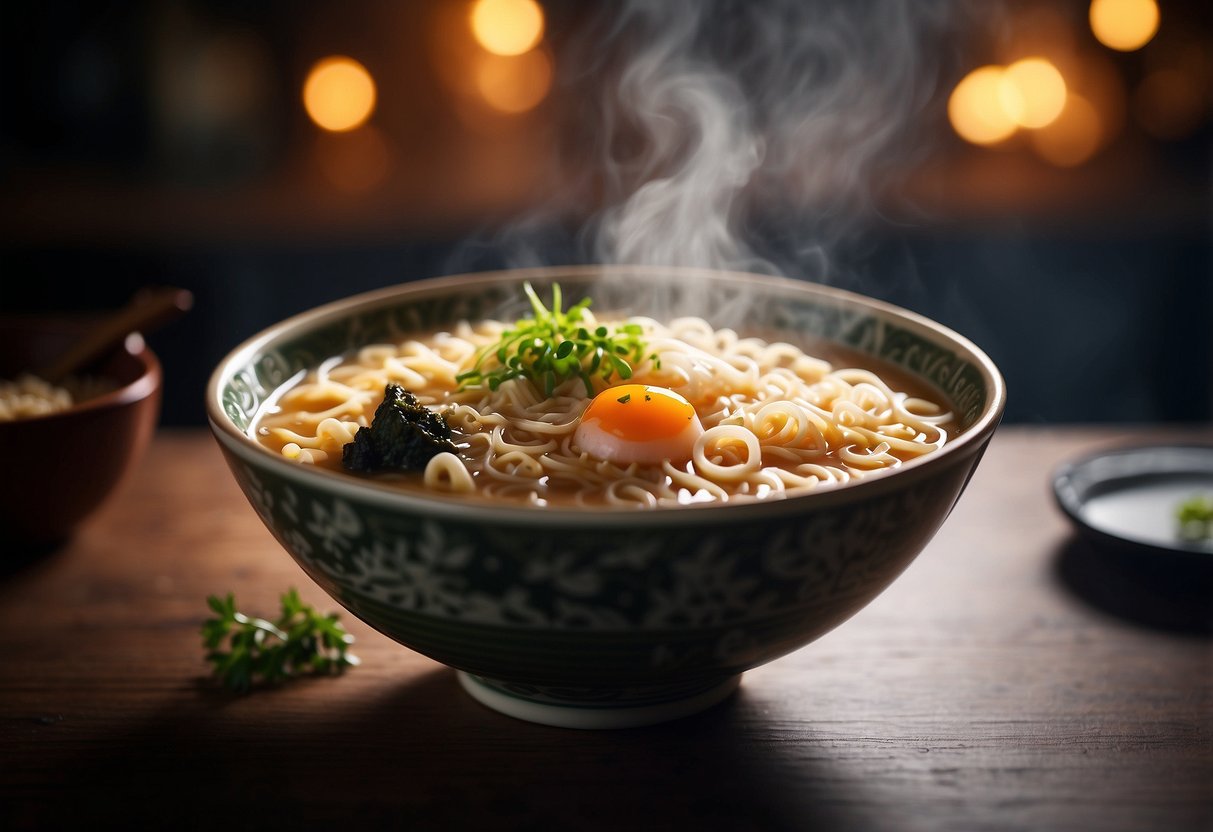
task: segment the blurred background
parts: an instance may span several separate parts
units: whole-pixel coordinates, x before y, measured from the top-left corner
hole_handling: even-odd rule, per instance
[[[0,21],[0,313],[90,312],[119,307],[141,286],[167,283],[192,290],[195,309],[148,339],[167,367],[163,424],[202,424],[204,385],[211,369],[234,345],[282,317],[356,292],[436,275],[511,266],[619,261],[745,268],[829,283],[895,302],[952,326],[989,352],[1007,376],[1010,422],[1209,421],[1213,412],[1213,10],[1207,0],[952,0],[656,3],[555,0],[413,0],[405,2],[139,1],[4,4]]]

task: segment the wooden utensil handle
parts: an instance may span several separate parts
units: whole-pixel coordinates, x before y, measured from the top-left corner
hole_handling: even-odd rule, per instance
[[[93,328],[77,343],[55,361],[38,371],[37,375],[49,382],[56,383],[93,362],[132,332],[148,332],[174,320],[192,307],[193,297],[188,290],[170,287],[150,287],[137,292],[128,304]]]

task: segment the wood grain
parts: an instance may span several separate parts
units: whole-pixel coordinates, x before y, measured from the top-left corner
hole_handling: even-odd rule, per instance
[[[234,591],[242,608],[270,614],[289,585],[322,609],[335,606],[279,548],[242,498],[209,436],[199,431],[161,432],[132,478],[66,548],[21,565],[9,554],[0,599],[0,828],[175,826],[179,828],[318,826],[541,829],[1197,830],[1213,828],[1213,665],[1206,598],[1180,597],[1108,570],[1072,534],[1049,493],[1049,474],[1059,462],[1096,448],[1133,441],[1213,438],[1210,429],[1010,428],[1001,429],[968,491],[936,539],[896,583],[859,615],[818,642],[746,675],[739,695],[709,713],[654,728],[614,732],[580,732],[530,725],[489,712],[461,693],[451,672],[343,616],[365,665],[339,679],[306,680],[243,697],[228,697],[207,686],[198,632],[208,594]]]

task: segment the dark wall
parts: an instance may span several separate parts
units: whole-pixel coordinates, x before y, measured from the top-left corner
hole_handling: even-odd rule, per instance
[[[1213,282],[1209,238],[1199,234],[1126,234],[1114,237],[934,230],[871,238],[851,262],[840,262],[832,283],[902,305],[952,327],[987,351],[1003,371],[1009,392],[1008,422],[1094,422],[1207,421],[1213,417]],[[52,246],[0,248],[0,311],[94,310],[118,307],[142,285],[167,284],[191,289],[197,302],[190,314],[148,337],[166,367],[164,424],[202,424],[205,380],[224,354],[265,326],[316,305],[370,289],[464,269],[502,267],[490,252],[469,262],[460,241],[428,241],[387,245],[251,245],[131,250]],[[574,253],[553,241],[550,251],[553,264],[569,262]]]

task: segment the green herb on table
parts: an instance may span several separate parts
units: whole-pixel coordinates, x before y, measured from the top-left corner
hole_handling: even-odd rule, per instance
[[[339,621],[337,614],[322,614],[301,601],[296,591],[291,589],[280,597],[281,613],[275,621],[254,617],[237,611],[233,594],[208,597],[208,605],[216,616],[205,621],[202,627],[203,644],[208,650],[206,658],[213,666],[213,675],[225,688],[242,693],[249,691],[257,683],[275,684],[304,675],[336,675],[361,661],[346,650],[354,640]]]
[[[1180,504],[1176,511],[1176,516],[1179,526],[1179,534],[1181,538],[1191,541],[1213,540],[1213,495],[1194,495]]]
[[[517,378],[526,378],[539,390],[550,396],[556,387],[572,378],[581,378],[589,395],[594,395],[593,379],[597,377],[608,383],[615,376],[625,380],[632,377],[635,366],[647,359],[658,365],[657,355],[647,353],[640,324],[627,323],[611,327],[593,324],[584,316],[591,303],[590,298],[584,298],[563,312],[560,286],[553,283],[551,309],[544,305],[530,284],[526,283],[523,287],[532,307],[533,316],[519,320],[503,332],[499,341],[481,351],[472,369],[456,376],[462,388],[486,387],[495,391],[506,381]]]

